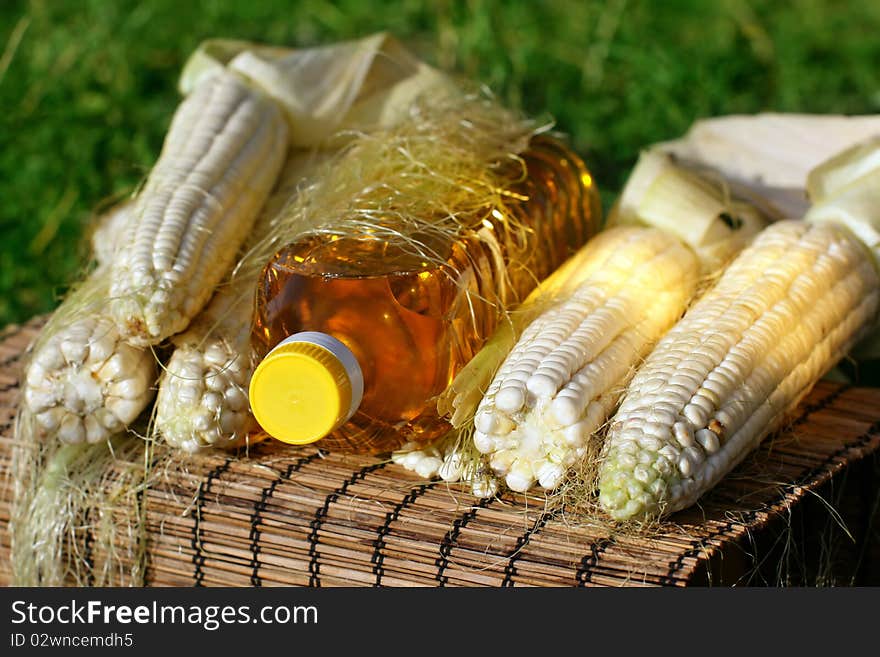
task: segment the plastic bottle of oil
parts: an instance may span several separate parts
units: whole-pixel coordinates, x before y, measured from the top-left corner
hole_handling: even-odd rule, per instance
[[[556,139],[543,136],[533,138],[523,157],[528,175],[510,191],[512,199],[505,209],[530,230],[507,235],[503,215],[495,208],[481,224],[482,239],[462,238],[429,245],[432,252],[443,254],[442,264],[427,260],[394,241],[316,235],[285,247],[267,263],[257,290],[254,343],[265,356],[252,377],[249,399],[256,418],[268,435],[296,445],[318,441],[326,449],[370,454],[393,450],[408,442],[425,443],[450,430],[447,422],[436,414],[436,398],[494,330],[505,304],[521,298],[596,232],[601,209],[597,192],[583,162]],[[515,261],[507,256],[514,248],[520,256]]]

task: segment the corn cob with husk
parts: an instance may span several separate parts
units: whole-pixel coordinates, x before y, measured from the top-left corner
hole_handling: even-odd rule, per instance
[[[228,279],[223,282],[210,302],[186,330],[172,339],[175,348],[165,367],[160,381],[155,414],[155,430],[168,443],[189,452],[196,452],[209,447],[228,448],[239,446],[259,428],[250,412],[246,388],[258,359],[250,342],[254,291],[261,268],[272,252],[295,227],[287,224],[280,213],[324,155],[298,151],[289,156],[276,189],[268,201],[249,238],[247,248]]]
[[[281,109],[261,91],[233,72],[220,70],[202,80],[176,111],[159,157],[144,186],[135,199],[118,254],[111,267],[111,315],[127,341],[133,344],[155,344],[185,328],[207,301],[232,264],[238,250],[275,183],[287,149],[287,129]]]
[[[813,205],[802,221],[784,220],[769,227],[731,264],[717,283],[658,344],[631,383],[610,426],[599,471],[600,506],[615,519],[645,519],[664,515],[692,505],[780,423],[814,384],[870,330],[877,318],[880,301],[880,171],[876,141],[871,148],[857,147],[813,171],[808,185]]]
[[[749,206],[731,202],[718,186],[673,165],[667,156],[649,152],[641,158],[616,209],[615,222],[625,224],[608,229],[580,251],[534,299],[526,300],[521,311],[464,369],[441,401],[441,409],[451,414],[453,425],[462,425],[473,416],[473,444],[511,489],[524,492],[537,483],[547,490],[557,487],[570,468],[594,446],[590,440],[614,409],[625,384],[653,344],[680,317],[697,288],[698,281],[723,263],[764,225],[757,212]],[[486,465],[460,449],[446,450],[441,464],[449,478],[468,472],[457,464],[471,463],[470,471],[480,473]],[[439,457],[427,453],[424,462],[410,455],[398,454],[397,461],[426,473]]]
[[[156,361],[150,350],[125,343],[114,324],[102,311],[109,285],[108,270],[117,254],[119,234],[129,217],[130,204],[122,204],[113,208],[97,220],[92,242],[96,269],[65,301],[50,320],[32,350],[23,382],[23,408],[29,416],[23,422],[41,436],[55,434],[63,443],[100,442],[128,426],[154,397],[153,384],[157,375]]]
[[[582,285],[569,297],[546,311],[528,326],[492,381],[477,411],[473,440],[477,449],[488,456],[491,467],[514,491],[526,491],[536,483],[546,489],[554,489],[575,461],[585,456],[589,439],[615,407],[620,390],[648,349],[681,315],[698,284],[699,264],[695,254],[673,236],[658,229],[619,227],[608,232],[616,246]]]

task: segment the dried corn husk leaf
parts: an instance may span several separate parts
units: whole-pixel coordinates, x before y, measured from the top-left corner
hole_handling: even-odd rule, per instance
[[[182,92],[187,93],[205,76],[225,66],[251,80],[277,101],[284,110],[290,124],[289,135],[291,145],[298,147],[322,146],[328,138],[342,131],[354,132],[390,127],[404,115],[415,98],[425,93],[438,94],[442,90],[454,91],[455,83],[449,76],[419,60],[390,35],[382,32],[357,40],[308,49],[297,49],[268,47],[241,41],[211,40],[204,42],[186,63],[179,82]]]
[[[729,180],[737,193],[751,194],[768,211],[781,217],[800,218],[809,207],[805,192],[807,176],[812,169],[841,151],[880,133],[880,115],[851,116],[784,113],[761,113],[753,115],[731,115],[697,121],[682,139],[660,143],[657,147],[695,165],[713,168]]]

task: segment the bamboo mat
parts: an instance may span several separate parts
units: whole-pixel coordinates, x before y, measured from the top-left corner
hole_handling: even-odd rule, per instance
[[[507,494],[498,499],[482,500],[442,483],[424,481],[385,460],[323,453],[314,447],[296,448],[269,442],[252,447],[248,455],[215,454],[193,457],[182,463],[157,452],[156,467],[164,474],[142,496],[147,525],[145,576],[147,585],[214,586],[300,585],[323,586],[665,586],[799,583],[786,569],[817,571],[842,560],[846,579],[858,570],[861,583],[872,564],[868,544],[873,535],[880,436],[880,389],[848,387],[821,381],[801,406],[787,431],[766,442],[695,508],[679,513],[646,535],[616,532],[575,515],[548,511],[543,498]],[[19,356],[38,330],[36,323],[0,333],[0,479],[9,471]],[[11,581],[8,526],[11,493],[6,487],[0,497],[0,584]],[[811,568],[808,544],[816,538],[825,553],[830,543],[842,544],[841,555],[825,556]],[[96,564],[103,558],[86,532],[81,549]],[[130,460],[119,458],[115,468],[137,467],[137,453]],[[852,537],[840,541],[838,515]]]

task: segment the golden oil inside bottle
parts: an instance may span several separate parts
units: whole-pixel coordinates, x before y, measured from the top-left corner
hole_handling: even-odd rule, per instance
[[[371,453],[393,450],[408,442],[426,443],[449,430],[449,425],[436,414],[435,400],[496,327],[504,308],[525,297],[532,288],[595,233],[601,209],[591,178],[580,159],[552,138],[537,137],[523,156],[524,178],[508,190],[504,207],[488,208],[469,233],[456,240],[417,239],[419,250],[411,242],[382,240],[369,236],[312,235],[279,251],[266,266],[257,291],[254,340],[263,355],[288,336],[304,331],[321,331],[339,340],[354,354],[364,375],[363,399],[351,419],[318,443],[327,449]]]

